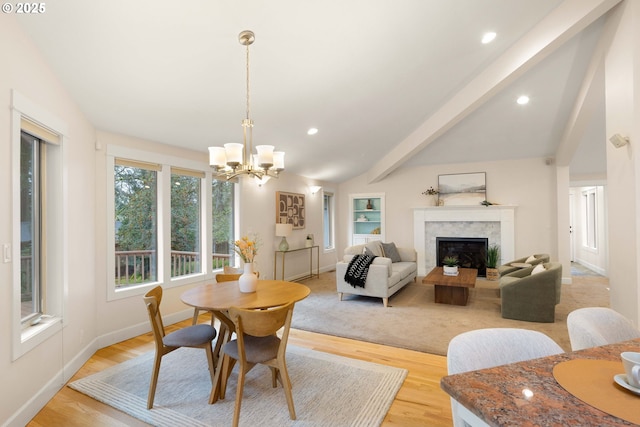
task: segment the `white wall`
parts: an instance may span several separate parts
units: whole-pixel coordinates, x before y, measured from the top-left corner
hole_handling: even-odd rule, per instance
[[[487,199],[494,203],[516,205],[515,216],[516,233],[515,251],[516,257],[539,253],[549,253],[552,259],[557,259],[555,167],[546,165],[543,158],[480,163],[472,163],[424,166],[399,169],[379,183],[367,184],[366,174],[353,179],[340,185],[338,254],[342,254],[345,247],[349,245],[348,226],[348,197],[350,193],[383,192],[386,197],[386,241],[395,243],[399,246],[413,247],[413,208],[427,205],[425,197],[420,194],[430,186],[437,187],[439,174],[486,172]]]
[[[640,108],[640,45],[640,28],[637,24],[640,20],[640,1],[622,2],[616,9],[613,17],[620,20],[613,42],[607,53],[605,63],[606,138],[616,133],[630,137],[631,143],[621,148],[616,148],[607,142],[607,173],[609,240],[609,274],[611,294],[611,307],[633,321],[636,325],[640,325],[640,271],[638,267],[640,263],[640,217],[638,216],[640,199]]]
[[[95,240],[94,151],[94,129],[84,117],[36,49],[22,31],[13,15],[2,14],[0,29],[0,54],[3,64],[0,68],[0,144],[0,196],[3,201],[0,207],[0,243],[10,243],[12,234],[11,195],[12,182],[10,178],[11,140],[11,90],[15,89],[38,106],[65,122],[69,130],[69,137],[64,147],[65,175],[68,199],[64,201],[69,227],[65,236],[68,253],[67,314],[62,331],[15,361],[11,362],[12,290],[11,273],[13,268],[20,268],[19,260],[0,264],[0,370],[3,386],[0,392],[0,423],[4,424],[30,400],[33,404],[12,421],[12,425],[24,425],[64,382],[81,361],[73,359],[84,351],[94,353],[87,348],[96,332],[96,321],[93,302],[96,296],[93,251]]]

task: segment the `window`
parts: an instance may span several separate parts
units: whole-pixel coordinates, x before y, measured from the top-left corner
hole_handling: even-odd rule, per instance
[[[324,250],[331,250],[335,248],[334,233],[334,194],[325,192],[323,199],[323,228]]]
[[[212,180],[212,249],[213,257],[212,270],[220,269],[227,265],[233,266],[234,262],[233,249],[231,242],[235,240],[234,236],[235,220],[235,186],[232,182],[216,180]]]
[[[66,225],[64,210],[65,193],[64,186],[63,142],[67,126],[51,114],[14,90],[12,96],[11,173],[12,181],[20,184],[12,187],[12,243],[11,247],[12,271],[12,301],[13,307],[12,326],[12,361],[17,359],[60,331],[64,314],[66,257],[64,241]]]
[[[44,297],[40,274],[41,270],[41,208],[42,203],[41,196],[41,154],[44,149],[43,141],[23,131],[21,135],[20,162],[20,262],[21,306],[21,321],[23,325],[27,325],[42,315],[42,298]]]
[[[111,196],[107,201],[107,248],[109,255],[107,269],[109,284],[107,299],[112,300],[142,295],[151,287],[159,284],[166,288],[199,282],[213,277],[214,270],[221,269],[233,259],[230,244],[234,239],[236,216],[236,183],[211,179],[208,165],[188,160],[116,145],[107,145],[106,152],[107,194]]]
[[[582,192],[583,208],[584,208],[583,215],[583,246],[592,249],[597,249],[597,211],[596,188],[592,188]]]
[[[173,168],[171,178],[171,277],[183,276],[202,272],[201,261],[201,182],[205,175],[203,172],[184,170]]]
[[[156,282],[158,277],[157,226],[158,217],[157,206],[157,172],[161,168],[157,165],[121,159],[116,159],[114,169],[115,266],[115,289],[147,283]]]

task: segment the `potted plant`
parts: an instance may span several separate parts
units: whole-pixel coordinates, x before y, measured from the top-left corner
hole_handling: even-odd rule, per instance
[[[450,255],[443,258],[443,274],[446,275],[454,276],[458,275],[458,257],[454,255]]]
[[[486,276],[487,280],[495,281],[499,279],[500,275],[497,267],[500,257],[500,249],[498,245],[492,245],[487,249],[486,272]]]
[[[431,186],[421,194],[427,196],[428,205],[433,206],[437,205],[436,204],[436,199],[439,192],[437,189],[435,189]]]

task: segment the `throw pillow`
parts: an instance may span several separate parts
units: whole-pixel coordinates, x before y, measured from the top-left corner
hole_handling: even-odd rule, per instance
[[[384,257],[384,251],[383,253],[382,243],[379,241],[373,241],[366,244],[364,250],[364,254],[372,256],[375,256]]]
[[[529,256],[526,260],[525,263],[531,263],[535,261],[536,261],[536,257],[533,255]]]
[[[402,261],[396,246],[395,243],[391,242],[392,243],[382,243],[383,253],[384,251],[384,256],[391,259],[392,263],[398,262]]]
[[[532,275],[545,271],[546,269],[543,264],[539,264],[535,266],[531,272],[531,276]]]

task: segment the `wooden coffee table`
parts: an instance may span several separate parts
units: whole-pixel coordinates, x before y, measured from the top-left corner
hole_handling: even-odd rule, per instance
[[[443,275],[443,267],[434,267],[428,275],[423,278],[422,283],[434,285],[435,297],[435,302],[439,303],[457,305],[466,305],[468,300],[469,288],[474,288],[477,276],[477,269],[467,268],[459,268],[459,274],[456,276],[451,276]]]

